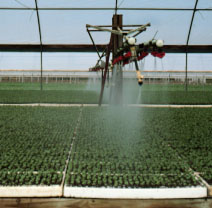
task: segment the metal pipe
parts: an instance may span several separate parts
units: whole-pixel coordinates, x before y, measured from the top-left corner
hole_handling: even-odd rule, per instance
[[[122,25],[122,27],[139,27],[144,25],[141,24],[139,25]],[[112,27],[112,25],[95,25],[98,27]]]
[[[96,29],[98,30],[88,30],[91,32],[108,32],[106,31],[100,30]],[[129,29],[124,29],[121,31],[125,31],[127,35],[127,31],[128,32],[131,30]]]
[[[185,74],[186,72],[185,79],[185,89],[187,92],[188,88],[188,80],[187,78],[188,74],[187,76],[188,70],[188,44],[190,39],[191,29],[192,31],[193,22],[195,14],[196,10],[197,11],[196,7],[197,9],[198,0],[196,0],[195,5],[194,7],[191,21],[188,34],[186,44],[186,67]]]
[[[103,76],[102,82],[100,95],[99,100],[99,106],[101,106],[103,97],[104,90],[106,78],[107,77],[107,73],[109,65],[109,62],[110,54],[112,46],[112,34],[110,40],[107,50],[106,61],[105,70]]]
[[[188,54],[186,51],[186,64],[185,62],[186,66],[185,81],[185,88],[186,92],[188,89],[188,85],[187,81],[188,83],[187,73],[188,69],[187,71],[188,63]]]
[[[117,15],[118,5],[118,0],[116,0],[115,11],[115,15]]]
[[[43,88],[43,81],[42,83],[43,79],[43,52],[42,37],[41,30],[40,21],[38,9],[37,0],[35,0],[36,10],[37,15],[38,27],[39,31],[40,45],[40,53],[41,53],[40,58],[41,74],[40,87],[41,91]]]
[[[117,8],[117,10],[139,10],[156,11],[192,11],[195,9],[189,8]],[[38,10],[45,10],[49,11],[60,10],[92,10],[110,10],[114,11],[114,8],[50,8],[46,8],[42,7],[44,8],[38,8]],[[36,8],[18,8],[10,7],[12,8],[6,7],[0,7],[0,10],[36,10]],[[208,8],[204,9],[196,9],[196,11],[212,11],[212,9],[211,8]]]
[[[43,52],[96,52],[95,47],[91,44],[42,44],[43,50]],[[164,45],[163,50],[164,52],[169,53],[186,53],[186,47],[188,47],[188,53],[212,53],[212,45],[187,45],[189,46],[183,45]],[[40,45],[38,44],[0,44],[0,51],[5,52],[40,52]],[[97,47],[99,52],[103,52],[107,46],[106,44],[96,44],[96,48]],[[138,50],[142,51],[145,49],[148,51],[148,49],[144,48],[143,44],[139,44],[140,49]]]
[[[101,60],[105,55],[107,47],[106,47],[102,53],[102,54],[97,62],[96,66],[97,65],[98,65]]]
[[[98,49],[91,35],[89,30],[87,28],[87,31],[92,42],[94,46],[99,57],[101,60],[101,57],[99,53]]]

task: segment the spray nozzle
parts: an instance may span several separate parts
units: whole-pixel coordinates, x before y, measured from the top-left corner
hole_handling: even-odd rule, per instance
[[[138,81],[138,85],[141,86],[143,85],[143,81]]]
[[[142,75],[141,74],[139,70],[136,70],[137,77],[139,86],[141,86],[143,84],[143,80],[144,76]]]

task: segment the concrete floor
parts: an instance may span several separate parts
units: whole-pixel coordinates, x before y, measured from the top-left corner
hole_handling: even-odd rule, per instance
[[[57,208],[112,208],[212,208],[212,199],[197,199],[189,200],[185,199],[175,200],[114,200],[92,199],[77,199],[55,198],[12,198],[14,199],[8,198],[0,198],[0,208]]]

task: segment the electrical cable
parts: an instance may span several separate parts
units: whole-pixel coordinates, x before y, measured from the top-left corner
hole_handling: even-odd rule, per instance
[[[122,1],[118,6],[118,8],[123,4],[124,0],[122,0]]]
[[[30,8],[18,0],[14,0],[15,2],[24,7],[30,9]]]

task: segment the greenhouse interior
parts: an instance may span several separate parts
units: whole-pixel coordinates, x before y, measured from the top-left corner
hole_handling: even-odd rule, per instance
[[[0,0],[0,161],[0,207],[108,207],[176,208],[189,207],[194,208],[212,207],[212,126],[212,0],[207,0]]]

